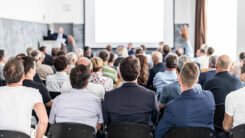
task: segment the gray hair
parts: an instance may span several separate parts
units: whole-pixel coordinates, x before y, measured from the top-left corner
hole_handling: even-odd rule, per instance
[[[84,52],[82,48],[78,48],[76,51],[77,58],[78,57],[83,57]]]
[[[34,61],[38,61],[40,58],[44,58],[42,56],[42,54],[39,50],[35,50],[31,52],[31,56],[36,60]]]
[[[72,64],[73,59],[75,62],[78,60],[78,55],[77,57],[76,53],[72,52],[68,52],[70,53],[67,53],[66,58],[67,56],[69,66],[71,64]]]
[[[216,56],[211,56],[209,59],[209,65],[211,68],[215,68],[217,60],[218,57]]]
[[[177,71],[180,73],[181,70],[187,62],[191,62],[192,61],[191,58],[185,55],[183,55],[179,57],[177,63]]]
[[[26,50],[27,55],[30,56],[33,50],[33,48],[32,47],[28,47]]]

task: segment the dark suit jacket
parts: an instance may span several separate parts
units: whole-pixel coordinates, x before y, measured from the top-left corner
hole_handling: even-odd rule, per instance
[[[124,83],[121,87],[105,93],[103,107],[103,115],[105,124],[108,125],[111,123],[126,122],[134,123],[138,123],[150,126],[151,128],[153,125],[153,123],[156,123],[159,111],[156,97],[153,91],[147,89],[135,83]]]
[[[150,68],[149,75],[149,76],[146,88],[153,90],[154,90],[153,85],[153,80],[155,76],[158,72],[164,72],[166,69],[164,64],[162,63],[158,63],[160,64],[154,65],[154,66],[151,70]]]
[[[200,91],[196,89],[191,89],[181,93],[181,96],[169,102],[166,106],[163,116],[158,124],[158,125],[155,131],[155,138],[162,138],[166,133],[169,129],[175,126],[180,127],[206,127],[212,129],[214,133],[213,120],[213,119],[215,107],[214,97],[210,91]]]
[[[221,104],[225,103],[225,101],[226,95],[233,91],[234,91],[241,88],[242,86],[242,84],[240,80],[234,76],[232,75],[228,72],[219,72],[218,74],[217,72],[213,79],[210,80],[205,83],[204,88],[206,90],[210,90],[213,94],[215,99],[215,103],[217,104]]]
[[[205,72],[201,72],[199,78],[199,83],[202,87],[203,88],[205,83],[209,80],[213,78],[216,74],[216,70],[212,70]]]
[[[47,65],[52,66],[53,64],[53,59],[51,55],[47,54],[45,54],[45,57],[42,63]]]
[[[52,35],[50,30],[48,30],[48,37],[52,40],[57,40],[58,34],[59,33],[53,33]],[[65,42],[67,46],[68,44],[68,38],[66,34],[63,34],[63,39],[67,40]]]

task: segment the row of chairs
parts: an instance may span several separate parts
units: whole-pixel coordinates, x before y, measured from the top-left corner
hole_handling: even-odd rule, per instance
[[[139,124],[131,123],[117,123],[109,125],[106,129],[105,134],[105,138],[153,138],[153,136],[152,129],[147,126]],[[54,125],[50,127],[48,134],[48,138],[96,138],[96,133],[92,127],[86,125],[80,124],[59,123]],[[173,127],[173,128],[169,130],[164,138],[180,138],[184,136],[186,138],[213,138],[214,136],[212,132],[209,128],[195,127],[186,128],[180,127]],[[29,136],[23,133],[14,131],[4,130],[0,130],[0,138],[30,138]],[[232,130],[230,138],[245,138],[245,124],[236,127]]]

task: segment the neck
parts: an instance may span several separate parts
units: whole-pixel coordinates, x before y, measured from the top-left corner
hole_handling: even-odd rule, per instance
[[[223,72],[229,72],[229,69],[216,69],[216,73]]]
[[[182,93],[188,90],[193,89],[193,87],[189,87],[181,86],[181,93]]]
[[[104,61],[106,62],[103,62],[103,64],[108,65],[108,61]]]
[[[29,80],[33,80],[33,76],[27,75],[26,74],[25,79]]]
[[[65,69],[61,71],[56,71],[61,73],[63,72],[66,72],[66,69]]]
[[[155,65],[157,65],[162,62],[155,62],[154,66]]]
[[[19,83],[15,83],[7,84],[8,87],[13,87],[22,86],[22,82],[17,82]]]
[[[166,68],[167,71],[175,71],[177,69],[175,68]]]
[[[109,66],[113,66],[113,63],[108,63]]]

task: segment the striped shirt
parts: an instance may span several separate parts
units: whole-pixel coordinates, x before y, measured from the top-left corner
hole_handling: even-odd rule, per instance
[[[102,70],[103,76],[108,77],[112,79],[114,83],[117,81],[117,71],[116,70],[112,68],[107,65],[106,66],[104,63],[103,68]]]

